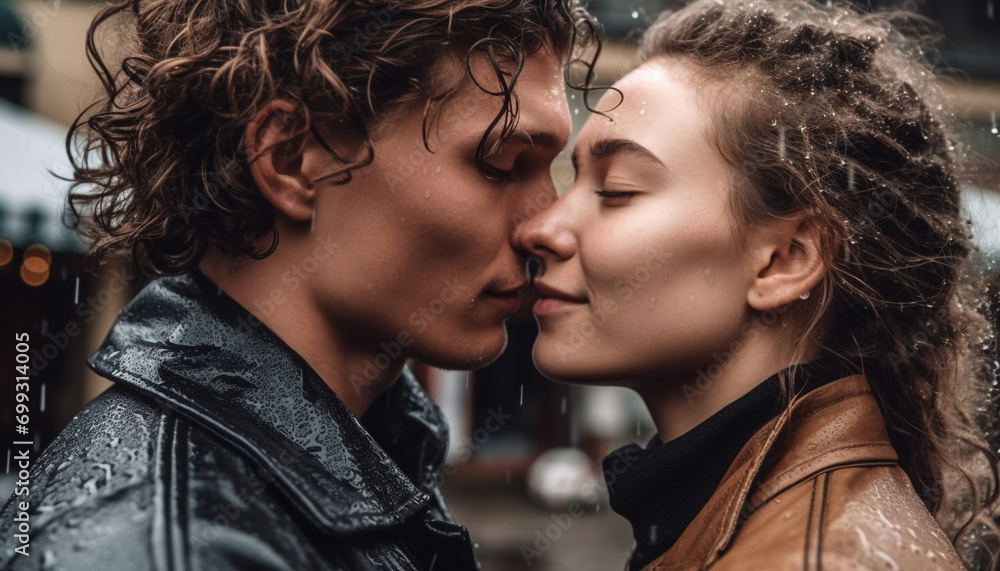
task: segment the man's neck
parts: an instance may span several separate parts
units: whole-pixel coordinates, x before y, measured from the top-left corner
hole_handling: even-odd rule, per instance
[[[357,418],[361,418],[377,397],[390,387],[401,374],[405,361],[401,356],[387,364],[376,359],[379,355],[378,347],[356,341],[361,335],[349,335],[326,317],[305,294],[307,288],[290,288],[281,279],[282,273],[276,257],[269,257],[262,260],[232,260],[216,252],[206,254],[198,269],[218,287],[248,311],[280,338],[307,363]]]

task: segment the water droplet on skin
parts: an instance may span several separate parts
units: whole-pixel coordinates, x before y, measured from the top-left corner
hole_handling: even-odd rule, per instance
[[[441,172],[442,169],[439,165],[437,168],[436,166],[435,172],[436,174]]]
[[[429,199],[430,197],[430,191],[428,190],[429,191],[425,191],[424,197],[425,199]]]
[[[707,284],[708,282],[709,287],[714,287],[715,277],[711,269],[706,269],[704,272],[706,279]]]

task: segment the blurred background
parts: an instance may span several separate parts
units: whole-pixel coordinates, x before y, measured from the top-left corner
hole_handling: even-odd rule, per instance
[[[85,246],[60,223],[67,184],[51,174],[69,174],[64,145],[68,124],[99,94],[99,85],[85,58],[85,30],[102,4],[92,0],[0,0],[0,298],[4,340],[26,330],[32,336],[33,404],[31,423],[36,451],[44,447],[83,405],[109,385],[84,367],[84,359],[97,348],[117,314],[139,285],[119,266],[106,268],[99,276],[83,272]],[[469,526],[484,571],[621,569],[632,543],[629,526],[609,509],[598,469],[602,456],[632,440],[645,444],[654,430],[642,403],[631,391],[613,388],[581,388],[544,381],[531,364],[530,351],[537,330],[528,304],[509,321],[510,349],[492,366],[472,373],[443,371],[413,364],[429,393],[441,404],[452,426],[451,454],[441,482],[457,520]],[[964,119],[964,135],[981,167],[976,182],[966,188],[965,202],[981,251],[978,263],[997,277],[1000,246],[1000,0],[900,0],[857,3],[866,10],[896,8],[916,11],[938,21],[948,35],[937,56],[952,69],[949,90]],[[603,25],[608,40],[598,67],[598,83],[609,84],[633,66],[636,40],[660,11],[676,3],[665,0],[592,0],[588,6]],[[0,476],[0,500],[11,494],[10,445],[13,440],[13,381],[0,381],[0,454],[7,458]],[[573,179],[567,155],[553,166],[553,176],[562,189]],[[568,94],[577,132],[588,117],[579,94]],[[0,343],[0,363],[14,363],[14,342]]]

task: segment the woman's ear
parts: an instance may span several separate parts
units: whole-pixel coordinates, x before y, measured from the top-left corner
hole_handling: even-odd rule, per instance
[[[821,230],[814,217],[801,215],[793,218],[776,221],[759,231],[752,257],[756,274],[752,281],[748,296],[748,302],[755,310],[764,311],[783,306],[808,296],[810,292],[822,279],[829,268],[829,263],[825,258]]]
[[[309,133],[300,149],[283,144],[292,139],[297,107],[295,102],[284,99],[273,99],[261,108],[246,127],[245,140],[250,173],[259,191],[279,211],[295,222],[305,222],[311,220],[315,201],[315,191],[312,182],[321,176],[324,165],[329,165],[330,155]]]

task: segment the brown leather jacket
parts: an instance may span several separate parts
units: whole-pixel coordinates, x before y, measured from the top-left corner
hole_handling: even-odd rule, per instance
[[[740,452],[710,500],[668,551],[646,567],[643,571],[690,570],[887,570],[919,571],[935,569],[954,570],[964,569],[953,547],[921,501],[903,470],[897,465],[897,454],[889,441],[883,417],[865,379],[859,375],[842,378],[812,391],[758,431]]]

